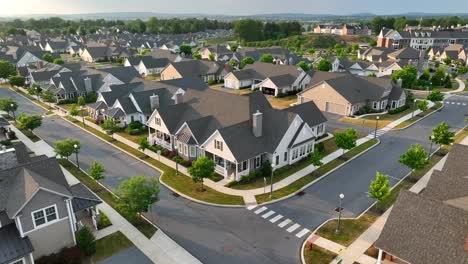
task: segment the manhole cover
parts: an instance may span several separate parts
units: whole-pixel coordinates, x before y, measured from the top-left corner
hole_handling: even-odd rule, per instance
[[[173,192],[172,195],[175,197],[179,197],[181,196],[177,193]]]
[[[302,196],[306,193],[303,191],[298,192],[296,195],[298,196]]]

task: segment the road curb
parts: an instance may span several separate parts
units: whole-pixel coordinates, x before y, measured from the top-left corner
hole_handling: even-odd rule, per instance
[[[165,172],[157,167],[141,159],[134,155],[119,147],[114,145],[111,143],[92,133],[78,125],[70,121],[65,118],[62,117],[60,118],[76,126],[87,133],[90,134],[94,136],[100,140],[121,151],[143,163],[148,166],[160,172],[161,174],[159,178],[159,182],[167,188],[177,194],[193,202],[205,205],[217,207],[230,208],[245,208],[245,205],[226,205],[211,203],[199,200],[191,197],[180,192],[176,190],[172,187],[170,186],[162,180],[162,177]]]
[[[320,177],[309,183],[305,185],[298,190],[286,196],[273,201],[270,201],[265,203],[257,204],[262,206],[279,202],[290,198],[296,195],[300,192],[314,184],[318,182],[330,174],[334,172],[347,164],[357,158],[376,147],[381,143],[380,139],[377,138],[378,142],[372,146],[343,163],[339,165],[335,168]]]
[[[410,124],[402,128],[394,128],[389,131],[397,131],[406,129],[416,124],[426,118],[434,114],[444,108],[445,106],[443,103],[442,106],[436,109],[432,112],[424,116]]]

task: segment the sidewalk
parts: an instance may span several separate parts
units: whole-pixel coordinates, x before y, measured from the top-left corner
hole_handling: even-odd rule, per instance
[[[103,201],[103,203],[98,205],[98,209],[102,210],[109,218],[113,225],[101,234],[98,232],[99,237],[112,233],[116,231],[120,231],[139,249],[149,258],[155,263],[162,264],[180,263],[193,264],[200,264],[201,262],[170,238],[159,228],[150,240],[145,236],[109,205]],[[33,142],[12,125],[10,127],[15,131],[17,138],[21,141],[31,150],[37,155],[46,155],[54,158],[55,154],[52,147],[48,145],[45,141],[41,140],[37,142]],[[79,183],[79,180],[66,170],[62,168],[68,183],[71,185]]]
[[[459,84],[459,88],[453,91],[444,92],[442,93],[447,95],[451,94],[457,94],[455,93],[463,92],[465,88],[465,84],[461,79],[457,78],[455,79]]]

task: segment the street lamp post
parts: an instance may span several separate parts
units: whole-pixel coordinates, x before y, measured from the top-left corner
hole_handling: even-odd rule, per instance
[[[79,170],[80,168],[78,156],[78,145],[76,144],[74,144],[74,147],[76,156],[77,166]]]
[[[16,121],[15,112],[15,110],[13,110],[15,105],[12,103],[10,104],[12,105],[10,105],[12,109],[12,113],[13,115],[14,121]]]
[[[374,134],[374,140],[377,136],[378,123],[380,118],[378,115],[376,118],[376,124]]]
[[[176,163],[176,175],[177,175],[179,174],[178,169],[178,161],[177,154],[178,156],[177,148],[177,144],[175,144],[174,149],[176,151],[176,155],[174,159]]]
[[[37,87],[35,87],[36,95],[37,96],[37,100],[40,101],[39,94],[39,88]]]
[[[273,182],[274,166],[276,166],[272,163],[271,165],[272,169],[271,167],[270,183],[270,199],[272,199],[273,187]]]
[[[427,158],[428,160],[430,159],[433,145],[434,135],[431,135],[429,138],[431,142],[430,145],[429,154]]]
[[[339,206],[338,210],[339,212],[339,216],[336,231],[335,229],[335,233],[337,233],[337,235],[340,231],[341,216],[342,212],[342,202],[344,198],[344,194],[342,192],[339,196],[340,200],[339,201]]]
[[[414,114],[416,110],[416,99],[414,99],[413,105],[412,118],[414,118]]]

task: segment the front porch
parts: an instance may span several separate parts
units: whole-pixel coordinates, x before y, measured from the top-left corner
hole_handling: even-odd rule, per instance
[[[212,153],[205,151],[205,156],[211,159],[215,162],[215,172],[223,176],[225,180],[230,181],[240,181],[241,177],[246,175],[255,170],[260,168],[263,160],[262,156],[260,156],[240,162],[230,161],[224,158]]]
[[[158,130],[155,130],[151,128],[149,128],[149,133],[148,140],[151,145],[158,145],[163,147],[171,151],[173,150],[173,143],[171,135],[165,133]]]

